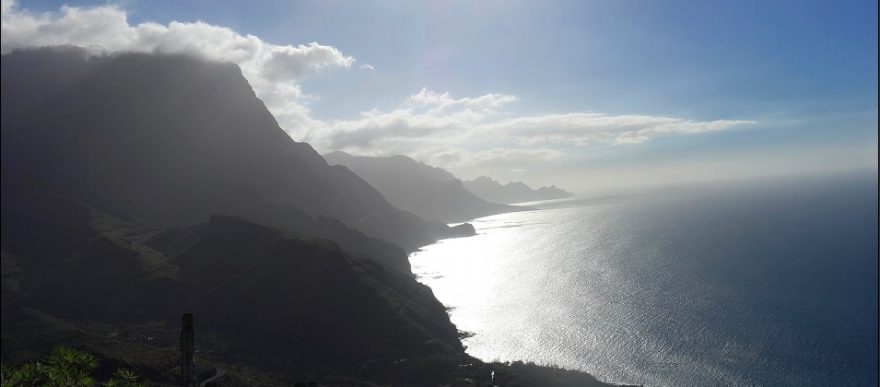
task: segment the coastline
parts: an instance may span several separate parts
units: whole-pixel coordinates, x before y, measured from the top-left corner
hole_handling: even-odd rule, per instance
[[[596,386],[644,387],[644,384],[631,384],[601,380],[594,374],[587,371],[565,367],[550,363],[544,363],[515,359],[504,359],[479,357],[466,351],[468,347],[466,340],[475,337],[477,333],[461,329],[456,326],[465,349],[465,353],[469,356],[484,363],[495,366],[532,368],[532,372],[554,372],[588,378],[589,382]],[[476,234],[463,237],[444,238],[432,244],[423,246],[411,252],[407,256],[413,269],[413,275],[418,282],[432,289],[437,299],[445,306],[451,320],[457,306],[446,304],[436,296],[436,292],[427,279],[443,275],[439,273],[418,272],[411,259],[428,249],[458,239],[475,238],[482,234],[473,224],[483,219],[499,216],[519,213],[546,210],[539,207],[533,207],[525,211],[512,211],[473,218],[463,222],[448,223],[448,227],[459,227],[463,225],[469,225],[474,228]],[[578,197],[569,197],[565,198],[553,199],[531,202],[526,202],[531,206],[544,204],[559,205],[568,202],[576,202],[582,200],[589,200]]]

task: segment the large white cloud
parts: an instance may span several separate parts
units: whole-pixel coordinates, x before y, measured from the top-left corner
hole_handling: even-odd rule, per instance
[[[723,120],[701,121],[673,117],[640,115],[610,115],[598,113],[577,113],[551,114],[506,118],[501,109],[509,103],[518,100],[514,95],[488,94],[480,97],[455,99],[447,93],[440,94],[423,89],[418,93],[410,96],[400,107],[386,112],[375,110],[362,113],[358,119],[336,121],[328,124],[321,138],[315,138],[311,140],[332,148],[373,148],[378,144],[429,138],[445,142],[458,140],[481,141],[503,138],[521,144],[548,144],[559,143],[581,145],[600,143],[614,143],[618,144],[643,142],[656,137],[679,134],[696,134],[723,130],[754,122],[746,120]]]
[[[339,150],[372,155],[406,154],[427,162],[459,171],[468,169],[493,170],[525,170],[529,165],[564,158],[566,150],[596,144],[623,144],[644,142],[662,136],[697,134],[725,130],[752,122],[744,120],[720,120],[702,121],[672,117],[641,115],[613,115],[585,112],[523,116],[512,116],[508,110],[510,104],[518,101],[517,96],[491,93],[476,97],[455,98],[448,93],[439,93],[424,89],[408,97],[392,110],[370,110],[348,120],[323,121],[313,117],[305,103],[308,99],[301,90],[299,81],[325,69],[352,67],[356,60],[331,46],[314,43],[298,45],[282,45],[269,43],[253,35],[241,34],[228,28],[200,22],[172,22],[166,25],[148,22],[133,25],[128,22],[126,10],[116,6],[78,7],[63,6],[57,12],[32,12],[9,0],[2,0],[2,52],[24,47],[68,44],[86,47],[96,53],[132,51],[139,52],[187,53],[209,59],[236,63],[282,127],[296,140],[309,142],[321,151]],[[373,70],[372,66],[362,63],[361,68]]]
[[[279,45],[266,42],[253,35],[243,35],[225,27],[208,24],[200,21],[188,23],[174,21],[166,25],[148,22],[132,25],[128,22],[126,10],[115,6],[77,7],[63,6],[56,12],[33,12],[23,8],[11,0],[2,0],[2,39],[0,49],[4,54],[17,48],[57,45],[73,45],[85,47],[94,53],[135,52],[185,53],[212,60],[229,61],[238,64],[258,95],[263,100],[285,129],[310,127],[318,124],[310,115],[302,100],[303,95],[297,81],[327,68],[350,68],[356,60],[331,46],[314,43],[299,45]]]
[[[747,120],[723,120],[701,121],[672,117],[641,115],[612,115],[597,113],[571,113],[510,117],[505,110],[506,105],[518,100],[514,95],[488,94],[473,98],[454,98],[447,93],[438,93],[423,89],[405,100],[397,108],[387,111],[374,110],[363,113],[357,119],[328,122],[323,125],[319,135],[307,139],[323,149],[339,149],[361,154],[383,154],[406,153],[428,162],[454,169],[470,167],[517,168],[562,157],[564,148],[581,147],[593,144],[624,144],[645,142],[654,138],[675,135],[689,135],[719,131],[753,123]]]

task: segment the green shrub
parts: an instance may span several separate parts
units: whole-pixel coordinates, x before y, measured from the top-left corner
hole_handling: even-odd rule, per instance
[[[2,387],[23,386],[76,387],[108,386],[117,387],[139,387],[143,385],[138,382],[139,377],[133,371],[118,368],[111,378],[103,383],[98,383],[92,373],[98,366],[98,361],[93,355],[62,346],[55,349],[47,359],[40,361],[13,366],[2,365]]]

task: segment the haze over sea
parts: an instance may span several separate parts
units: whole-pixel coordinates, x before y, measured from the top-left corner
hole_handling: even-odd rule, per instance
[[[696,185],[623,196],[585,199],[539,205],[541,210],[490,216],[473,221],[479,236],[446,240],[411,255],[414,271],[450,309],[453,323],[474,335],[464,341],[470,354],[485,360],[523,360],[585,370],[606,381],[662,386],[756,385],[777,386],[877,385],[877,171],[871,173],[792,179],[771,179]]]

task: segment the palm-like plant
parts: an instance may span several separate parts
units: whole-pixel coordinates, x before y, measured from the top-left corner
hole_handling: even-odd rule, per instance
[[[46,362],[48,367],[46,373],[48,386],[59,386],[84,387],[93,385],[94,381],[90,374],[98,365],[97,359],[93,355],[62,346],[55,349]]]
[[[121,368],[116,370],[116,371],[111,379],[104,383],[103,387],[139,387],[143,385],[138,382],[139,376],[132,371],[125,369]]]
[[[38,361],[13,367],[2,364],[2,387],[22,386],[27,387],[45,386],[52,387],[91,387],[96,385],[96,380],[90,375],[98,366],[98,361],[93,355],[62,346],[55,349],[45,361]],[[139,387],[143,385],[138,382],[138,376],[132,371],[125,369],[117,369],[110,380],[106,381],[102,386],[123,387]]]

